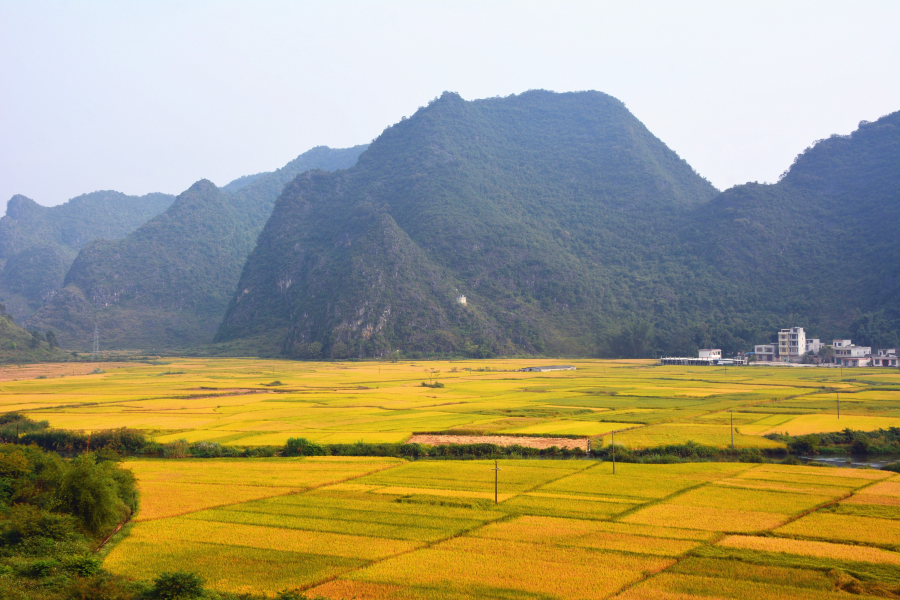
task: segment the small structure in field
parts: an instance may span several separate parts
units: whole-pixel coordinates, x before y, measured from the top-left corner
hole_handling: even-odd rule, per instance
[[[565,371],[576,370],[576,366],[566,365],[553,365],[549,366],[544,366],[528,367],[517,370],[523,372],[542,372],[561,371]]]

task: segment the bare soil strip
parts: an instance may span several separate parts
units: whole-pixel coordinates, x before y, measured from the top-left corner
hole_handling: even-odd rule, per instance
[[[465,444],[477,444],[486,443],[501,446],[509,446],[516,445],[527,447],[543,449],[552,447],[587,450],[587,439],[558,438],[550,437],[488,436],[442,435],[413,435],[408,442],[432,445]]]

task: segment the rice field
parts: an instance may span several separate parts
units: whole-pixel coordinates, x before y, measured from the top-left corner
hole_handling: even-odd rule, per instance
[[[643,465],[581,460],[500,460],[495,504],[494,461],[405,461],[396,458],[130,459],[142,491],[142,508],[128,534],[108,551],[105,567],[140,579],[183,567],[198,572],[214,590],[270,595],[296,589],[312,597],[369,599],[562,598],[844,598],[849,592],[883,598],[900,592],[900,477],[881,471],[763,464],[709,463]],[[453,435],[581,436],[597,447],[612,443],[637,449],[690,442],[727,447],[778,447],[762,435],[894,426],[900,418],[900,373],[884,369],[844,370],[845,379],[834,369],[661,367],[649,361],[574,360],[577,371],[537,373],[516,370],[550,360],[313,363],[251,359],[191,359],[117,364],[98,374],[36,367],[0,369],[0,411],[20,410],[53,426],[89,430],[132,426],[163,443],[180,439],[235,445],[280,445],[293,436],[323,443],[404,442],[417,432]],[[840,390],[841,418],[837,420],[835,390]],[[420,386],[435,377],[444,388]]]
[[[106,372],[91,374],[86,365],[8,366],[0,368],[0,411],[18,410],[57,427],[87,430],[128,427],[144,430],[157,441],[212,441],[227,445],[282,445],[291,436],[323,443],[402,443],[418,432],[478,435],[578,436],[593,439],[595,444],[609,444],[614,430],[617,444],[637,448],[692,442],[721,447],[772,447],[780,445],[761,436],[774,432],[805,433],[899,426],[900,418],[900,373],[886,369],[844,370],[844,379],[836,369],[768,367],[721,368],[660,366],[649,360],[571,360],[578,370],[541,373],[516,371],[522,367],[553,363],[547,359],[525,360],[318,363],[259,359],[179,359],[90,365]],[[422,387],[420,383],[435,378],[444,388]],[[835,391],[839,391],[842,407],[840,420],[836,414]]]
[[[592,461],[500,460],[498,504],[493,503],[494,461],[418,461],[324,457],[285,459],[136,460],[128,463],[138,478],[148,507],[193,490],[192,486],[208,486],[210,496],[228,499],[213,506],[200,503],[174,514],[140,518],[129,535],[112,548],[104,564],[112,571],[145,578],[183,564],[200,573],[215,590],[273,595],[282,590],[300,590],[310,597],[371,599],[554,598],[816,598],[841,597],[833,573],[864,577],[867,586],[900,584],[900,554],[892,546],[900,520],[836,514],[849,500],[892,497],[900,481],[889,472],[760,464],[698,463],[671,465],[618,464],[614,475],[610,464]],[[744,488],[730,484],[734,482],[787,482],[812,486],[809,491]],[[247,500],[227,492],[235,487],[268,488],[271,493]],[[168,487],[152,487],[162,480]]]

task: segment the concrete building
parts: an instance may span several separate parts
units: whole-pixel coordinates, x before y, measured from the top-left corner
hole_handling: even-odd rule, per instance
[[[819,338],[814,338],[812,339],[806,339],[806,353],[813,354],[818,354],[821,348],[826,345],[822,343]]]
[[[552,365],[550,366],[546,366],[528,367],[520,369],[519,371],[526,372],[546,372],[557,371],[576,370],[576,366],[566,365]]]
[[[777,346],[772,344],[765,344],[761,345],[756,345],[754,353],[758,362],[774,362],[778,358]]]
[[[465,295],[458,295],[456,299],[457,303],[463,306],[467,306],[467,299]]]
[[[712,360],[722,359],[722,353],[721,349],[699,349],[699,358],[703,359],[704,358]]]
[[[872,366],[881,367],[896,367],[900,366],[900,357],[898,357],[898,353],[896,348],[892,348],[888,349],[879,349],[876,353],[872,355]]]
[[[806,351],[806,336],[803,327],[793,327],[780,330],[778,334],[778,350],[779,358],[786,362],[798,362]]]
[[[833,340],[834,356],[834,361],[836,365],[847,367],[854,367],[869,366],[872,362],[872,351],[871,347],[857,346],[853,345],[851,340]]]

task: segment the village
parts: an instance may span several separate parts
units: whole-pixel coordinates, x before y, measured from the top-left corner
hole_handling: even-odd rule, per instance
[[[825,344],[818,338],[807,338],[803,327],[792,327],[779,330],[777,343],[755,345],[753,352],[740,352],[733,358],[723,358],[721,349],[700,349],[697,357],[665,357],[660,359],[661,364],[668,365],[730,366],[757,364],[802,364],[844,367],[898,367],[898,348],[889,348],[873,350],[871,346],[857,346],[849,339],[833,339],[831,344]]]

